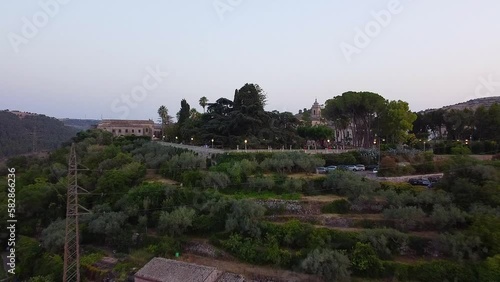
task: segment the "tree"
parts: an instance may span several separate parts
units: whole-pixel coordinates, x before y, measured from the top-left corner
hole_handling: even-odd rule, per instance
[[[466,217],[467,214],[456,207],[452,206],[446,208],[441,205],[437,204],[434,207],[430,217],[431,222],[439,229],[451,228],[456,226],[456,225],[461,223],[465,223]]]
[[[226,231],[230,232],[235,231],[248,234],[254,237],[259,237],[261,232],[258,226],[258,222],[259,218],[263,216],[265,212],[265,208],[262,206],[252,201],[245,199],[241,200],[236,200],[232,202],[230,212],[227,216],[225,227],[226,227]]]
[[[425,214],[422,209],[414,206],[406,206],[408,207],[394,208],[390,208],[383,211],[384,218],[391,220],[395,222],[397,228],[404,231],[414,230],[418,225],[422,223],[425,217]]]
[[[162,128],[162,135],[165,136],[166,132],[165,128],[170,122],[170,118],[168,114],[168,109],[163,105],[158,109],[158,113],[161,120]]]
[[[325,279],[325,281],[350,281],[350,272],[348,269],[350,265],[349,259],[344,253],[334,250],[323,249],[323,250],[316,249],[311,252],[308,255],[302,262],[301,265],[302,269],[309,273],[319,275]]]
[[[205,114],[205,108],[207,105],[208,101],[207,97],[204,96],[200,98],[199,100],[199,104],[203,109]]]
[[[349,124],[353,133],[353,142],[355,146],[362,147],[370,147],[373,140],[373,129],[375,116],[377,116],[382,110],[385,104],[385,99],[378,94],[370,92],[355,92],[351,91],[342,94],[326,101],[325,109],[322,112],[327,119],[334,121],[339,119],[343,122]]]
[[[381,274],[383,270],[383,266],[381,261],[378,257],[375,251],[370,244],[368,244],[357,242],[351,256],[351,264],[353,268],[354,273],[361,276],[366,277],[375,277]]]
[[[159,230],[164,233],[167,233],[172,236],[179,236],[183,234],[188,228],[192,226],[193,220],[196,212],[193,209],[185,207],[181,207],[176,209],[170,213],[165,211],[161,213],[158,225]]]
[[[190,111],[190,115],[189,118],[193,120],[195,120],[199,118],[200,118],[200,113],[194,108],[193,107]]]
[[[387,101],[376,122],[379,130],[379,136],[384,136],[395,144],[400,144],[406,141],[408,134],[413,128],[413,123],[417,118],[416,114],[410,111],[408,103],[400,100],[396,101]]]
[[[46,228],[42,232],[41,236],[42,246],[51,252],[56,253],[60,252],[63,250],[65,242],[65,236],[66,220],[58,220],[53,222]]]
[[[190,106],[185,99],[182,99],[181,102],[181,108],[177,115],[178,124],[182,125],[185,121],[189,119],[190,115]]]

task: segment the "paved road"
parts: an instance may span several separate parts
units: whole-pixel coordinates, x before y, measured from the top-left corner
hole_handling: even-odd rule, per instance
[[[304,152],[310,154],[327,154],[336,153],[336,154],[344,152],[351,151],[351,150],[323,149],[313,150],[307,150],[301,149],[297,150],[281,149],[247,149],[249,150],[241,149],[237,150],[217,149],[208,147],[200,146],[194,146],[190,145],[157,141],[161,145],[174,147],[184,149],[190,150],[194,152],[206,155],[226,153],[242,153],[246,152],[250,153],[261,152]]]

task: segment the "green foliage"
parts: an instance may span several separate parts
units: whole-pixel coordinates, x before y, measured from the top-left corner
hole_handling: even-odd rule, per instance
[[[299,136],[304,138],[308,140],[313,140],[317,141],[322,140],[326,140],[334,137],[334,135],[333,131],[330,127],[322,125],[317,125],[313,126],[302,126],[297,128],[297,133]]]
[[[472,225],[469,228],[469,233],[474,236],[478,236],[488,251],[487,252],[488,255],[495,255],[500,254],[500,221],[498,217],[493,216],[484,215],[475,218]]]
[[[62,281],[63,275],[63,259],[61,256],[47,253],[44,253],[41,257],[37,259],[34,269],[34,273],[39,276],[51,278],[53,279],[50,281]]]
[[[41,236],[42,246],[49,251],[54,253],[58,253],[62,251],[64,247],[65,242],[66,220],[58,220],[53,222],[46,228],[42,232]]]
[[[194,170],[206,167],[206,163],[205,159],[190,152],[186,152],[180,154],[173,157],[166,163],[162,166],[161,171],[162,175],[176,179],[178,179],[183,172],[187,170]]]
[[[330,203],[321,207],[321,212],[324,213],[333,213],[344,214],[349,212],[350,210],[350,204],[347,200],[343,199],[339,200],[337,200]]]
[[[496,169],[490,166],[480,165],[474,160],[467,158],[460,157],[451,159],[450,168],[443,178],[440,182],[439,187],[449,192],[453,195],[455,204],[459,207],[465,209],[469,208],[474,203],[482,203],[486,205],[495,206],[500,205],[500,188],[498,184],[500,177]]]
[[[455,206],[451,206],[447,208],[443,207],[442,205],[436,204],[433,209],[432,213],[430,215],[430,220],[438,229],[442,230],[452,228],[458,224],[462,224],[466,222],[467,214],[456,207]]]
[[[174,257],[175,253],[182,250],[181,245],[181,241],[173,237],[167,236],[160,237],[155,237],[154,243],[152,242],[146,249],[148,254],[153,254],[154,256],[167,257]],[[146,263],[150,259],[149,255],[146,259]]]
[[[37,140],[37,148],[39,151],[52,150],[57,148],[64,142],[75,136],[78,130],[74,128],[65,126],[64,123],[55,118],[44,116],[46,115],[30,115],[23,118],[19,118],[15,115],[7,111],[0,111],[0,158],[14,156],[32,152],[33,148],[32,138],[26,138],[36,130],[36,134],[44,137]]]
[[[342,152],[344,153],[326,155],[322,156],[325,160],[326,161],[326,165],[340,165],[353,164],[361,162],[362,161],[358,161],[355,155],[355,152]]]
[[[227,188],[230,183],[230,180],[228,176],[224,173],[216,172],[208,171],[210,172],[205,172],[202,176],[201,182],[201,186],[204,188],[212,188],[216,190]]]
[[[16,261],[17,259],[16,268],[16,273],[19,279],[25,279],[36,275],[35,270],[35,263],[39,257],[43,254],[43,250],[38,241],[32,238],[20,235],[16,241]]]
[[[193,209],[185,207],[181,207],[176,209],[170,213],[166,212],[161,213],[158,225],[158,229],[163,233],[167,233],[171,236],[178,236],[184,234],[188,228],[192,226],[193,220],[196,212]]]
[[[438,239],[434,242],[436,249],[443,254],[456,260],[462,261],[464,259],[476,261],[480,259],[484,252],[482,248],[483,246],[480,238],[476,236],[469,236],[463,233],[458,232],[453,234],[449,233],[445,233],[440,235]]]
[[[355,275],[363,277],[377,277],[382,274],[383,270],[383,266],[375,251],[370,244],[366,244],[358,242],[355,247],[350,257],[351,264],[353,272]]]
[[[255,191],[260,192],[264,190],[264,191],[268,191],[272,190],[275,184],[273,179],[269,177],[253,177],[255,178],[251,178],[248,180],[248,184],[249,188]]]
[[[416,114],[410,111],[408,103],[400,100],[396,101],[386,101],[386,102],[381,112],[377,122],[377,125],[380,131],[380,136],[385,136],[391,143],[396,144],[402,144],[406,139],[409,131],[413,130],[413,123],[417,118]]]
[[[325,249],[321,250],[315,249],[307,255],[306,259],[303,260],[301,264],[301,268],[305,271],[309,273],[318,275],[322,277],[327,281],[350,281],[350,273],[349,269],[350,263],[349,258],[343,253],[338,251]]]
[[[434,261],[430,262],[424,262],[408,266],[408,278],[418,281],[427,282],[457,281],[474,281],[475,276],[472,267],[470,266],[448,261]]]
[[[362,177],[355,173],[348,171],[335,170],[329,174],[323,184],[323,187],[328,190],[335,194],[343,196],[347,196],[350,201],[354,200],[361,196],[369,196],[373,195],[374,190],[379,188],[378,182],[372,181]]]
[[[424,218],[425,218],[425,214],[422,209],[414,206],[405,206],[407,207],[391,208],[385,209],[383,212],[384,218],[389,220],[393,220],[397,229],[404,231],[414,230],[419,227],[422,223]]]
[[[495,256],[487,258],[484,263],[480,267],[478,272],[479,276],[479,281],[485,281],[483,282],[492,281],[500,281],[500,255],[495,255]]]
[[[383,258],[391,258],[392,255],[397,255],[404,254],[407,250],[409,246],[409,236],[396,230],[392,229],[367,229],[359,234],[359,240],[362,242],[369,243],[376,251],[378,255]]]
[[[264,215],[265,211],[264,207],[254,202],[249,200],[244,199],[242,200],[236,200],[232,202],[231,206],[230,211],[227,216],[227,219],[225,224],[225,228],[227,232],[238,232],[242,233],[247,234],[253,237],[259,237],[261,233],[260,229],[257,224],[260,217]]]
[[[471,150],[467,147],[462,145],[460,145],[451,148],[451,154],[454,155],[467,155],[471,154]]]

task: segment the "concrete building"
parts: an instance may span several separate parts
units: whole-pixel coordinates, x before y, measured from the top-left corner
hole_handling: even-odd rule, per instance
[[[97,128],[110,132],[115,136],[147,136],[153,138],[155,123],[151,120],[102,120],[97,126]]]
[[[134,281],[137,282],[182,282],[186,281],[199,282],[216,282],[221,273],[216,268],[187,263],[179,261],[156,257],[149,262],[135,274]]]
[[[320,125],[324,123],[322,118],[321,113],[322,108],[321,107],[317,101],[317,99],[315,99],[315,101],[312,106],[310,111],[311,121],[312,125]]]

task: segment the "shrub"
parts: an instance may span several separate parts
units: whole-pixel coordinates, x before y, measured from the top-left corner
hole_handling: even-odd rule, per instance
[[[332,193],[344,196],[347,196],[349,200],[353,200],[357,199],[360,195],[368,196],[372,195],[375,190],[379,188],[378,182],[368,180],[350,171],[346,171],[336,170],[335,172],[329,173],[323,185],[324,188],[332,191]]]
[[[456,207],[452,206],[446,208],[439,204],[435,204],[430,217],[431,222],[440,230],[447,229],[453,227],[461,223],[465,223],[466,218],[467,214]]]
[[[430,282],[455,281],[475,281],[475,276],[471,265],[462,264],[448,261],[434,261],[430,262],[419,263],[414,265],[410,265],[408,270],[408,274],[410,278],[417,281]]]
[[[495,255],[497,256],[490,257],[485,260],[480,267],[478,272],[479,274],[479,281],[485,281],[483,282],[492,281],[500,281],[500,255]]]
[[[337,200],[330,203],[321,207],[321,212],[324,213],[333,213],[344,214],[349,212],[350,210],[350,204],[347,200],[343,199],[339,200]]]
[[[365,277],[379,277],[383,272],[383,266],[375,251],[370,244],[367,244],[358,242],[355,247],[350,257],[351,259],[351,264],[354,274],[358,276]]]
[[[415,230],[422,223],[424,218],[425,218],[425,214],[422,209],[414,206],[407,206],[409,207],[391,208],[387,209],[383,211],[384,218],[395,221],[395,226],[400,230],[404,231]]]
[[[451,154],[454,155],[467,155],[471,154],[471,150],[467,147],[462,145],[458,146],[456,146],[451,148]]]
[[[158,229],[164,233],[168,233],[173,236],[182,235],[188,228],[192,226],[192,224],[195,214],[195,210],[185,207],[181,207],[169,213],[165,211],[161,214],[158,225]]]
[[[475,236],[468,236],[463,233],[449,234],[451,233],[446,233],[441,235],[434,243],[435,248],[444,255],[452,258],[458,260],[468,259],[469,260],[479,260],[483,253],[481,241],[479,237]]]
[[[325,249],[322,250],[316,249],[309,253],[306,258],[301,262],[301,268],[305,271],[309,273],[318,275],[322,277],[327,281],[350,281],[350,272],[348,269],[350,265],[349,259],[344,253],[337,251]]]
[[[409,247],[409,236],[396,230],[392,229],[373,229],[369,230],[366,230],[358,235],[361,242],[370,243],[380,257],[388,259],[394,254],[404,255],[408,251]]]
[[[269,177],[253,177],[255,178],[251,178],[248,180],[248,184],[249,188],[255,191],[260,192],[263,190],[265,190],[269,191],[273,189],[274,185],[275,184],[273,179]]]

